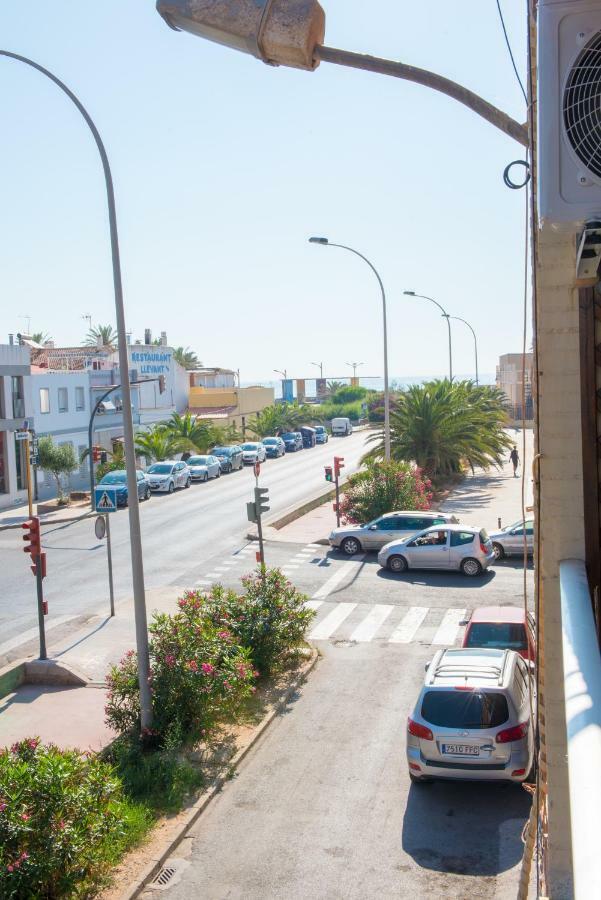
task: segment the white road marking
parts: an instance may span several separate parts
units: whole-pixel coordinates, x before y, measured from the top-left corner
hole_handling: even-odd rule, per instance
[[[205,578],[210,579],[217,579],[221,577],[225,573],[219,572],[211,572],[206,574]]]
[[[375,635],[380,627],[385,621],[395,607],[393,605],[381,604],[375,604],[371,611],[366,617],[355,629],[351,635],[350,640],[361,642],[366,642],[371,640]]]
[[[338,585],[346,576],[355,572],[362,565],[364,557],[358,561],[343,563],[330,577],[313,596],[314,599],[325,599]]]
[[[431,643],[450,646],[454,644],[460,627],[459,623],[465,618],[466,613],[466,609],[449,609],[445,614],[440,625],[433,638]]]
[[[8,652],[34,638],[38,637],[39,633],[39,628],[37,626],[22,632],[14,637],[0,644],[0,654]],[[77,615],[64,615],[56,618],[46,625],[45,630],[48,632],[64,624],[77,618]]]
[[[305,607],[313,610],[317,610],[323,603],[325,601],[317,600],[309,600],[304,603]]]
[[[311,544],[306,545],[307,548],[316,549],[323,549],[323,545],[313,543],[309,543]]]
[[[357,605],[356,603],[339,603],[312,631],[309,636],[310,639],[327,639],[342,623],[353,611]]]
[[[197,587],[206,586],[211,584],[212,582],[208,580],[200,580],[196,581],[194,586]]]
[[[286,564],[281,567],[283,572],[284,571],[291,570],[296,570],[300,568],[300,566],[295,564]]]
[[[389,642],[394,643],[410,643],[424,620],[429,610],[429,607],[410,607],[403,619],[390,637]]]
[[[227,560],[227,559],[222,561],[222,566],[219,567],[229,567],[235,565],[236,565],[236,560]]]

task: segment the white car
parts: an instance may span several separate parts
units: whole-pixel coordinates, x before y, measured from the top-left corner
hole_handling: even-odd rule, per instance
[[[264,462],[266,459],[266,447],[260,442],[247,442],[242,445],[242,456],[244,464],[253,464],[256,462]]]
[[[221,474],[221,468],[219,459],[211,455],[196,455],[188,458],[187,463],[192,480],[206,482],[211,478],[219,478]]]
[[[190,470],[186,462],[169,460],[155,463],[146,469],[146,473],[149,485],[152,491],[159,491],[173,493],[176,488],[189,488],[191,483],[191,475]]]

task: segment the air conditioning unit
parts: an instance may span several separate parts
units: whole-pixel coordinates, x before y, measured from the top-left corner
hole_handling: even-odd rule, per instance
[[[538,163],[540,224],[560,230],[579,232],[587,221],[601,218],[601,0],[539,0],[538,41]]]

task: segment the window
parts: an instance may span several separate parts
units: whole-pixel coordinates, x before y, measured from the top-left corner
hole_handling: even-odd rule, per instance
[[[85,392],[83,387],[76,386],[75,391],[75,405],[76,411],[85,411]]]
[[[25,452],[25,441],[18,441],[15,436],[16,478],[18,490],[25,490],[27,487],[27,458]]]
[[[6,479],[6,432],[0,432],[0,493],[7,493],[8,489]]]
[[[473,542],[475,536],[473,533],[463,532],[451,532],[451,547],[460,546],[469,544]]]
[[[50,393],[49,388],[41,388],[39,392],[40,404],[40,411],[42,414],[46,414],[50,413]]]
[[[58,409],[59,413],[68,412],[68,389],[64,387],[62,388],[58,388]]]
[[[12,403],[13,411],[13,418],[23,418],[25,414],[23,386],[23,377],[19,376],[11,376],[11,383]]]
[[[506,722],[509,717],[509,711],[506,698],[502,693],[436,690],[427,692],[423,698],[421,714],[426,721],[439,727],[471,730],[495,728]]]

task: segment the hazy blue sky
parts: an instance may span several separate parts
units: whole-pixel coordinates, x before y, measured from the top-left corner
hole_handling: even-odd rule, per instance
[[[144,327],[168,331],[169,343],[191,345],[206,364],[240,368],[243,380],[272,378],[275,367],[297,377],[316,375],[310,361],[324,360],[327,377],[347,373],[346,360],[362,361],[364,375],[381,375],[381,309],[377,283],[366,265],[343,251],[308,245],[307,236],[318,233],[359,248],[378,266],[389,294],[390,374],[445,373],[446,328],[433,305],[400,296],[405,288],[436,296],[453,314],[470,319],[479,336],[481,371],[493,371],[499,354],[521,350],[524,191],[510,191],[501,182],[505,163],[524,156],[523,148],[450,99],[416,85],[324,64],[314,73],[267,67],[254,59],[169,29],[155,11],[154,0],[29,0],[1,0],[2,48],[29,55],[66,81],[87,106],[102,133],[112,164],[117,196],[128,330],[142,338]],[[33,330],[46,330],[60,344],[81,343],[88,312],[96,323],[115,322],[103,179],[96,148],[80,116],[55,86],[22,64],[0,58],[1,101],[0,342],[26,326],[20,315],[30,314]],[[326,0],[327,44],[397,59],[436,71],[463,83],[523,122],[526,111],[505,49],[494,0],[369,0]],[[504,0],[505,17],[521,70],[525,70],[525,3]],[[472,372],[473,344],[467,328],[455,323],[456,371]]]

